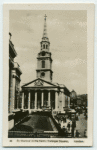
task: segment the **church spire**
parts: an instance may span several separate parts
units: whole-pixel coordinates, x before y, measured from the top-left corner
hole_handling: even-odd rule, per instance
[[[47,17],[45,13],[44,20],[44,27],[43,34],[43,38],[45,38],[46,37],[47,39],[47,28],[46,21],[46,17]]]
[[[44,26],[43,35],[42,39],[40,43],[40,52],[38,53],[37,62],[38,60],[37,64],[37,68],[36,72],[37,78],[41,78],[48,81],[52,82],[53,71],[52,70],[52,61],[53,61],[51,57],[51,52],[49,52],[50,48],[50,44],[49,40],[47,36],[46,19],[47,16],[45,14],[44,19]]]

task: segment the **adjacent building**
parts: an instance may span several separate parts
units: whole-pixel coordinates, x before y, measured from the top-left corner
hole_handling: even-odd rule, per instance
[[[77,103],[77,94],[73,89],[70,93],[70,104],[71,108],[75,109],[74,108],[76,107]]]
[[[14,59],[17,55],[17,53],[11,40],[11,36],[12,36],[10,32],[9,34],[10,37],[9,42],[9,94],[8,107],[8,111],[9,113],[13,113],[14,111],[19,109],[21,106],[20,107],[21,103],[19,98],[20,92],[20,81],[21,81],[20,77],[22,73],[22,72],[18,63],[13,61],[15,60]]]

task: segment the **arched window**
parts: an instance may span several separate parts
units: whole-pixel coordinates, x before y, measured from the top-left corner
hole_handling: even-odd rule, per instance
[[[46,49],[48,49],[48,45],[46,45]]]
[[[42,68],[45,68],[45,61],[43,59],[42,64]]]
[[[45,49],[45,43],[43,46],[43,49]]]
[[[45,52],[42,52],[42,56],[45,56]]]

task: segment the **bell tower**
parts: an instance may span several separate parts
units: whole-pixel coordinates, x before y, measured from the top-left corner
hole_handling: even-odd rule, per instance
[[[41,78],[47,81],[53,82],[52,81],[53,72],[52,69],[52,61],[53,61],[51,57],[50,46],[50,44],[49,39],[47,35],[47,31],[46,18],[47,17],[45,14],[44,19],[44,27],[42,41],[40,43],[40,52],[38,53],[37,62],[37,67],[36,74],[37,78]]]

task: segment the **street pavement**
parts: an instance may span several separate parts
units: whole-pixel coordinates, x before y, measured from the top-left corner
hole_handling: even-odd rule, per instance
[[[78,130],[80,133],[80,137],[84,137],[84,132],[86,128],[87,130],[87,120],[85,118],[84,114],[80,114],[79,119],[80,120],[76,121],[76,129],[74,130]]]

